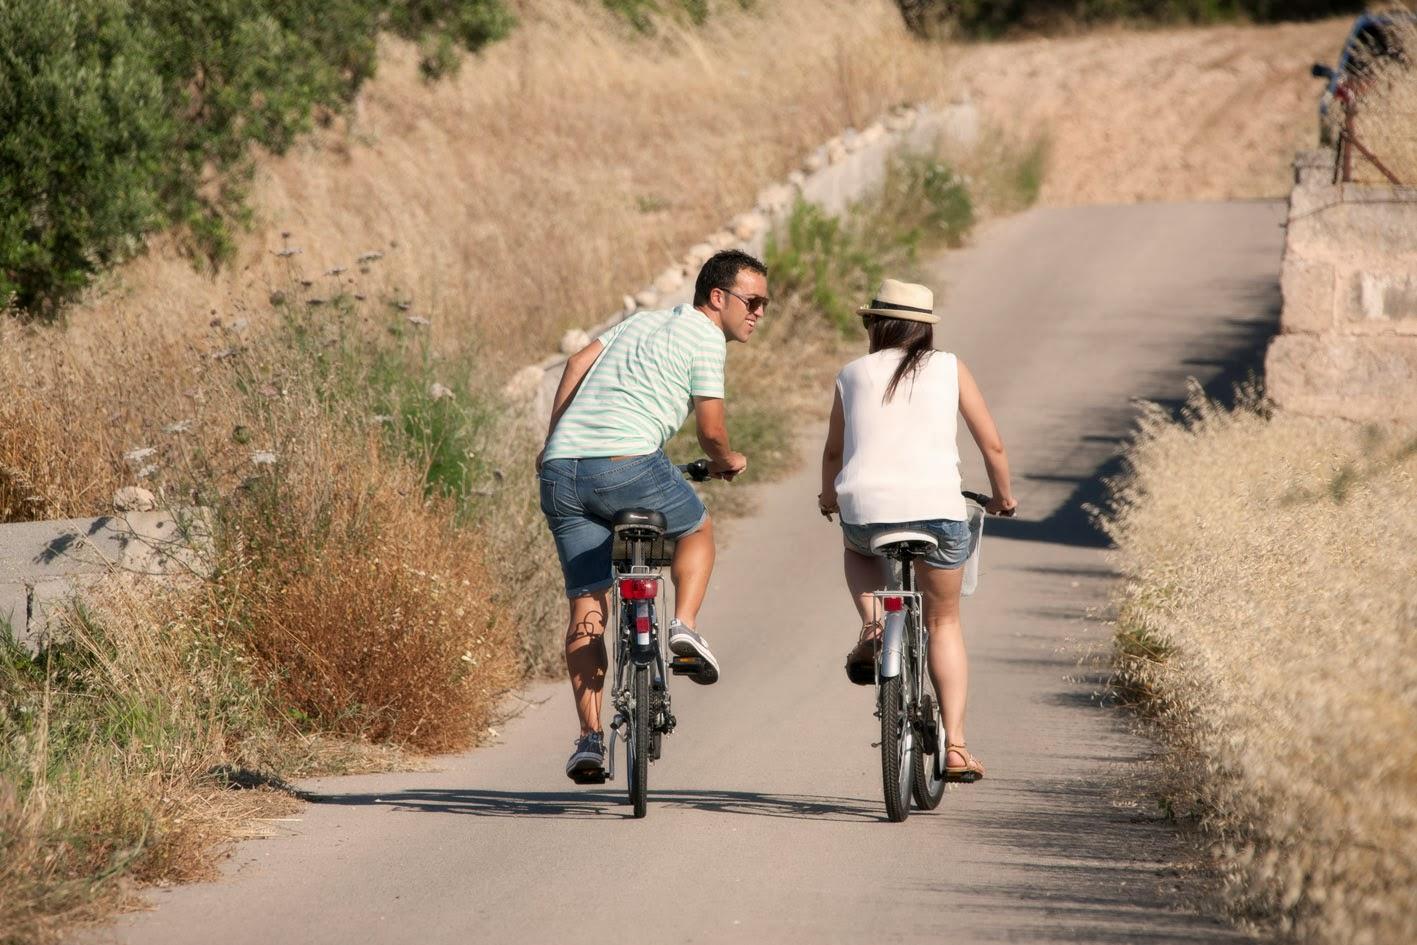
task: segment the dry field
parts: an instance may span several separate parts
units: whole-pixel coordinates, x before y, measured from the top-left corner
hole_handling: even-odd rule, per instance
[[[1046,136],[1052,148],[1042,200],[1054,203],[1273,196],[1285,194],[1293,149],[1314,138],[1317,84],[1306,72],[1314,59],[1333,59],[1344,23],[1127,32],[972,46],[929,45],[909,38],[889,0],[788,0],[745,13],[723,11],[697,30],[664,24],[658,38],[642,38],[595,5],[561,0],[521,0],[517,32],[466,63],[458,77],[429,86],[418,75],[416,49],[388,40],[380,71],[350,114],[280,159],[263,161],[255,192],[257,223],[232,266],[214,275],[198,272],[164,240],[104,281],[71,316],[70,347],[105,346],[115,337],[199,336],[213,314],[259,318],[286,267],[272,254],[290,246],[318,294],[329,290],[321,274],[372,250],[386,253],[373,292],[414,301],[443,344],[476,345],[503,374],[548,349],[564,328],[592,323],[619,307],[621,298],[751,201],[756,189],[784,175],[813,146],[847,126],[861,126],[894,103],[974,97],[988,123],[1018,142]]]
[[[1292,180],[1291,162],[1296,149],[1317,146],[1317,103],[1322,84],[1308,73],[1314,61],[1333,63],[1352,18],[1343,18],[1309,23],[1147,31],[1103,30],[1076,37],[979,46],[964,50],[959,60],[963,82],[989,122],[1005,129],[1046,128],[1053,149],[1040,201],[1056,205],[1146,201],[1205,200],[1287,196]]]
[[[1126,582],[1119,595],[1118,658],[1125,678],[1161,723],[1156,729],[1170,751],[1164,791],[1177,815],[1198,820],[1224,877],[1226,899],[1237,917],[1277,924],[1300,942],[1384,944],[1417,940],[1417,595],[1417,431],[1373,428],[1280,415],[1270,419],[1251,407],[1229,413],[1195,401],[1185,422],[1176,425],[1158,411],[1145,418],[1109,522]]]

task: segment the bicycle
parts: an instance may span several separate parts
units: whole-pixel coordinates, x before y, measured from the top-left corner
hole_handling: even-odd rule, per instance
[[[938,548],[936,538],[924,532],[905,529],[878,533],[871,541],[871,551],[894,562],[888,588],[873,593],[876,618],[884,614],[884,624],[876,649],[876,716],[880,719],[883,787],[888,821],[901,822],[909,816],[912,798],[922,810],[935,810],[944,796],[946,781],[946,755],[941,712],[928,671],[929,632],[924,620],[922,596],[915,588],[914,562]],[[981,516],[990,499],[986,496],[964,491],[965,498],[977,504]]]
[[[661,757],[663,737],[673,732],[677,722],[671,710],[668,675],[694,675],[704,667],[701,658],[673,655],[667,664],[660,634],[657,604],[663,591],[661,569],[672,562],[674,541],[665,537],[666,522],[662,512],[640,508],[620,510],[612,520],[615,617],[615,658],[611,696],[615,712],[608,745],[606,780],[614,780],[616,740],[625,738],[629,798],[635,819],[647,814],[648,767]],[[710,476],[709,460],[702,459],[677,468],[695,482],[705,482]]]

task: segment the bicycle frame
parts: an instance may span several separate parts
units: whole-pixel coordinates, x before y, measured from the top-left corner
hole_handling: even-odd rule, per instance
[[[607,750],[607,780],[614,780],[616,746],[621,727],[629,723],[632,677],[635,667],[648,665],[650,675],[650,689],[661,696],[662,719],[655,735],[671,732],[676,722],[669,710],[670,701],[667,684],[667,675],[659,631],[658,606],[665,593],[661,569],[644,563],[644,541],[634,541],[632,563],[628,570],[614,568],[615,654],[611,697],[616,713],[612,724]],[[654,599],[625,600],[621,592],[621,579],[653,579],[659,584]]]

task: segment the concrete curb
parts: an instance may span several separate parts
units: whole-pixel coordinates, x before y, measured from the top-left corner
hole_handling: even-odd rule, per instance
[[[50,636],[52,615],[106,575],[121,572],[160,578],[208,574],[206,553],[211,543],[210,517],[205,509],[124,512],[111,516],[16,523],[0,527],[0,634],[8,628],[11,639],[30,652],[36,652]]]

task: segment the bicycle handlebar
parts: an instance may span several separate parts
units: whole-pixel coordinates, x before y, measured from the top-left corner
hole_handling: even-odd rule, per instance
[[[711,476],[709,459],[702,458],[690,463],[677,466],[679,471],[695,482],[706,482]]]

